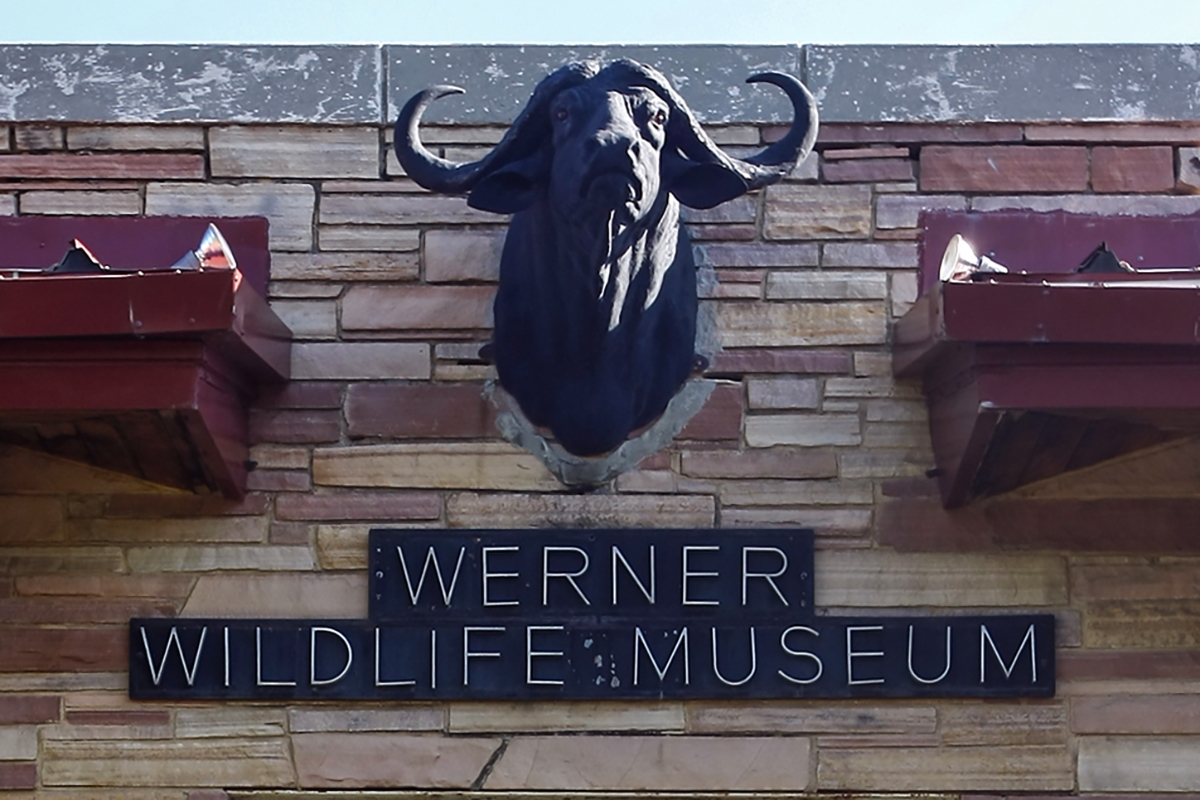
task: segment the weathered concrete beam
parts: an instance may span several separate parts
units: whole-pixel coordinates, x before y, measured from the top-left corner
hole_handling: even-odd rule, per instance
[[[453,83],[468,90],[464,97],[443,100],[429,110],[431,123],[506,124],[518,113],[539,79],[568,60],[628,57],[652,64],[670,76],[699,117],[708,123],[781,121],[789,116],[788,104],[776,90],[746,85],[743,79],[759,70],[780,70],[799,75],[815,91],[825,122],[1066,121],[1200,121],[1200,45],[881,46],[440,46],[0,45],[0,121],[143,123],[190,122],[384,124],[394,119],[399,106],[414,92],[431,84]]]

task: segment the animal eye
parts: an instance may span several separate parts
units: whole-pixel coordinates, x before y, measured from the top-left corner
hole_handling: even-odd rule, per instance
[[[666,111],[662,109],[655,110],[651,117],[652,122],[658,125],[662,125],[665,124],[667,117]]]
[[[568,110],[564,108],[558,108],[554,113],[554,120],[561,122],[567,120],[569,116]]]

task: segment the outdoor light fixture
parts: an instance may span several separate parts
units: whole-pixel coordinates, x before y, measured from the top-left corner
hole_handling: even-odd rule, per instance
[[[221,268],[235,269],[237,265],[231,249],[215,224],[210,223],[196,249],[187,253],[172,265],[173,268],[180,269]]]
[[[943,282],[950,281],[972,280],[979,273],[1006,274],[1009,270],[1004,266],[986,256],[977,256],[973,248],[960,234],[955,234],[951,239],[943,255],[938,278]]]

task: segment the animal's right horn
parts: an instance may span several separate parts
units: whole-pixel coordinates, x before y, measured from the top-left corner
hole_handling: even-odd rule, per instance
[[[437,192],[457,194],[468,192],[482,176],[484,167],[492,154],[474,162],[458,163],[437,156],[426,149],[419,137],[419,124],[424,111],[433,101],[445,96],[464,93],[463,88],[447,85],[438,85],[422,91],[410,98],[401,111],[396,123],[394,133],[394,149],[401,165],[410,178],[423,187]]]

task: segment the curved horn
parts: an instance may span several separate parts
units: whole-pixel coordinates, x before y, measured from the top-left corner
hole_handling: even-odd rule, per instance
[[[432,102],[445,96],[464,93],[463,88],[447,85],[434,86],[416,94],[403,106],[395,126],[393,146],[401,166],[416,183],[432,191],[447,193],[467,193],[484,177],[510,160],[526,157],[536,150],[541,139],[548,133],[549,123],[542,110],[561,89],[580,84],[599,70],[592,61],[565,65],[540,82],[524,108],[496,147],[484,157],[474,162],[458,163],[437,156],[426,149],[420,141],[418,128],[423,113]]]
[[[488,157],[475,162],[459,164],[437,156],[426,149],[419,137],[419,124],[424,111],[433,101],[449,95],[465,93],[463,89],[448,85],[438,85],[422,91],[410,98],[401,111],[395,126],[393,146],[401,166],[412,179],[424,188],[443,193],[462,193],[468,191],[480,177],[482,169]]]
[[[756,73],[748,78],[746,83],[769,83],[783,90],[793,105],[794,115],[792,124],[786,135],[762,152],[744,160],[748,165],[784,167],[781,174],[785,173],[810,153],[818,133],[818,117],[815,100],[805,86],[793,76],[775,72]]]

